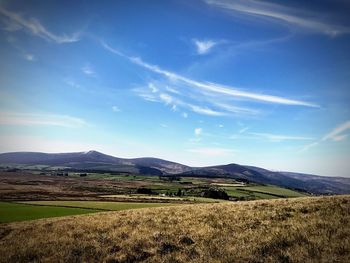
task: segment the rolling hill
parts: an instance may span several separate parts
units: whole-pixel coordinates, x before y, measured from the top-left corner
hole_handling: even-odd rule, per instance
[[[201,204],[148,208],[65,217],[13,223],[0,225],[1,244],[0,249],[0,262],[152,262],[258,262],[349,262],[350,226],[349,214],[350,204],[350,196],[338,196],[334,197],[316,197],[240,202],[228,202],[212,204]]]
[[[229,164],[227,165],[223,165],[215,166],[193,169],[182,174],[185,175],[215,177],[226,177],[253,182],[265,184],[270,184],[288,188],[303,191],[314,194],[350,194],[350,178],[338,177],[327,177],[301,173],[283,172],[278,172],[252,166],[246,166],[235,164]]]
[[[88,151],[86,152],[60,153],[49,153],[27,152],[16,152],[0,154],[0,163],[3,164],[39,165],[56,166],[81,170],[96,170],[120,172],[126,172],[144,174],[152,174],[156,175],[163,174],[168,174],[181,173],[191,169],[190,167],[177,163],[155,158],[135,158],[133,159],[119,158],[104,154],[97,151]]]
[[[0,163],[2,167],[17,167],[26,169],[35,166],[39,166],[45,169],[50,168],[86,171],[124,172],[129,173],[153,175],[179,175],[184,177],[188,176],[205,177],[225,177],[250,182],[254,182],[264,184],[270,184],[316,194],[350,194],[350,178],[334,177],[327,177],[307,174],[287,172],[276,172],[257,167],[232,164],[204,167],[191,167],[178,163],[156,158],[135,158],[131,159],[123,158],[119,158],[101,153],[96,151],[88,151],[86,152],[64,153],[13,152],[0,154]]]

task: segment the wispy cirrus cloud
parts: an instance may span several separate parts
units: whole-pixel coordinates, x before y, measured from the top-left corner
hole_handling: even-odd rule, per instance
[[[74,88],[79,89],[81,88],[81,85],[74,81],[70,79],[64,79],[63,81],[68,85]]]
[[[173,97],[165,93],[160,93],[159,97],[164,103],[168,105],[169,104],[173,103],[174,101]]]
[[[319,141],[318,141],[311,143],[303,146],[303,147],[300,151],[300,152],[304,152],[309,150],[309,149],[314,147],[318,145],[319,145]]]
[[[211,40],[201,40],[193,39],[193,42],[196,48],[197,54],[202,55],[209,53],[212,48],[216,45],[218,44],[218,42]]]
[[[90,63],[86,63],[81,69],[84,74],[88,76],[95,76],[96,74],[95,70],[93,68]]]
[[[188,106],[193,112],[205,115],[214,116],[225,116],[229,115],[227,113],[214,110],[207,107],[202,107],[194,105],[188,104]]]
[[[265,133],[255,132],[246,132],[250,129],[249,127],[245,127],[241,129],[236,133],[230,136],[229,135],[229,139],[241,139],[258,140],[262,140],[271,142],[275,142],[294,141],[303,141],[314,140],[314,138],[313,137],[299,136],[280,134]]]
[[[305,145],[301,150],[301,152],[304,152],[322,143],[322,142],[329,141],[339,142],[344,140],[348,137],[349,133],[344,133],[347,132],[349,129],[350,131],[350,120],[340,124],[334,128],[328,133],[324,135],[321,139],[310,144]]]
[[[166,78],[173,83],[179,83],[189,88],[198,92],[206,93],[206,95],[219,96],[234,99],[244,99],[273,104],[278,104],[295,106],[314,107],[319,107],[319,105],[310,102],[265,94],[243,91],[234,87],[214,83],[197,81],[161,68],[156,65],[149,64],[138,57],[130,57],[111,47],[103,41],[101,45],[107,50],[119,56],[121,56],[127,59],[131,62]],[[233,112],[242,111],[239,107],[233,107],[230,105],[220,104],[215,106],[227,109],[224,110]],[[246,113],[253,113],[255,110],[247,110]],[[155,97],[143,94],[142,96],[148,97]],[[215,98],[211,101],[217,103]],[[192,107],[192,111],[197,109]],[[215,116],[214,112],[211,114]],[[205,111],[208,113],[211,111]]]
[[[35,61],[36,59],[34,55],[29,53],[28,53],[24,55],[24,58],[28,61]]]
[[[233,87],[230,87],[214,83],[206,82],[201,82],[193,80],[169,71],[162,69],[155,65],[148,64],[141,59],[137,57],[131,57],[130,60],[134,63],[145,68],[154,72],[162,75],[172,80],[177,81],[181,81],[195,88],[201,89],[223,95],[248,99],[276,104],[293,105],[312,107],[320,107],[316,104],[312,103],[275,96],[263,94],[248,92],[239,90]]]
[[[6,112],[0,112],[0,125],[5,125],[28,126],[57,126],[71,128],[77,128],[82,127],[88,125],[86,121],[80,118],[73,117],[65,115],[48,114],[30,113]]]
[[[172,87],[166,86],[165,89],[169,92],[171,93],[180,95],[181,93],[176,89]]]
[[[336,127],[331,131],[324,136],[321,140],[324,141],[328,140],[337,141],[341,141],[345,139],[348,135],[349,134],[344,134],[344,132],[350,129],[350,121],[348,121],[341,124]]]
[[[21,43],[19,43],[15,37],[11,36],[10,36],[6,39],[9,44],[11,44],[12,47],[19,51],[21,57],[28,61],[33,62],[37,60],[37,58],[33,53],[28,51],[27,49],[22,47]]]
[[[177,111],[179,106],[185,109],[200,114],[210,116],[226,116],[230,115],[226,112],[212,109],[206,106],[200,106],[193,103],[195,102],[187,102],[164,91],[161,91],[160,88],[156,87],[155,84],[149,83],[146,88],[138,88],[132,89],[136,94],[142,98],[147,101],[154,102],[161,102],[170,107],[173,111]],[[186,112],[182,113],[183,118],[188,118],[188,114]]]
[[[222,0],[203,0],[208,4],[236,14],[239,13],[252,16],[259,18],[266,18],[278,22],[282,22],[292,26],[307,30],[324,34],[334,37],[342,34],[346,34],[350,33],[350,27],[341,25],[335,23],[330,20],[324,20],[325,15],[300,9],[293,8],[278,4],[265,1],[247,0],[238,0],[234,1]]]
[[[267,139],[268,140],[274,142],[279,142],[288,140],[301,141],[308,140],[312,140],[315,138],[309,137],[298,136],[282,135],[267,133],[263,133],[249,132],[250,135],[256,136],[259,138]],[[241,132],[242,133],[245,131]]]
[[[197,137],[198,136],[202,134],[202,128],[196,128],[194,129],[194,133]]]
[[[238,133],[242,134],[246,132],[249,128],[248,126],[246,127],[244,127],[239,130]]]
[[[50,42],[54,42],[58,44],[66,43],[70,43],[79,41],[81,36],[81,32],[76,32],[72,34],[68,35],[67,34],[59,35],[55,34],[50,31],[41,23],[35,18],[24,18],[21,14],[14,12],[8,10],[1,6],[0,7],[0,14],[4,19],[5,27],[2,29],[9,31],[14,31],[23,30],[33,35],[37,36]]]
[[[120,112],[121,110],[119,107],[114,105],[113,107],[112,105],[112,111],[115,112]]]
[[[247,108],[230,105],[226,103],[214,101],[213,104],[218,108],[222,110],[224,110],[230,113],[242,114],[251,115],[256,115],[260,114],[260,111],[256,109]]]

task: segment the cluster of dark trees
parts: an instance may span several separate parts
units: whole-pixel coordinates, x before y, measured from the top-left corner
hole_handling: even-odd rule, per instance
[[[215,199],[218,199],[229,200],[229,196],[224,190],[216,188],[210,188],[203,191],[203,197]]]
[[[55,172],[57,173],[53,173],[50,175],[57,176],[66,176],[70,175],[66,172]]]
[[[176,181],[180,181],[181,179],[181,177],[177,175],[163,175],[161,176],[160,174],[159,179],[162,180],[171,182]]]
[[[151,195],[154,194],[152,190],[153,189],[145,188],[138,188],[137,191],[138,194],[147,194]]]

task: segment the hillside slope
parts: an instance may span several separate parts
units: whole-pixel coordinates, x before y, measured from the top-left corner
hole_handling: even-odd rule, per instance
[[[148,157],[144,158],[134,158],[132,159],[120,158],[108,155],[95,151],[89,151],[85,152],[65,153],[51,154],[53,153],[21,152],[6,153],[0,154],[0,164],[6,167],[11,164],[20,165],[19,168],[25,168],[37,165],[42,165],[57,169],[56,167],[77,170],[118,172],[134,174],[153,175],[171,175],[176,174],[182,176],[211,177],[227,177],[235,179],[264,184],[271,184],[287,188],[294,189],[315,194],[350,194],[350,178],[332,177],[319,176],[307,174],[286,172],[276,172],[253,166],[247,166],[231,163],[231,164],[206,167],[190,167],[182,164],[161,159]]]
[[[261,178],[256,178],[256,182],[260,182],[265,183],[278,185],[284,187],[296,189],[300,189],[307,192],[317,194],[350,194],[350,178],[336,177],[319,176],[310,174],[299,173],[285,172],[277,172],[271,171],[257,167],[245,166],[252,170],[258,172],[264,176]]]
[[[59,262],[253,262],[349,262],[350,256],[350,196],[303,198],[292,199],[197,205],[187,205],[175,207],[143,209],[119,212],[110,212],[93,215],[39,220],[30,222],[14,223],[0,226],[0,262],[26,262],[30,261]]]
[[[152,174],[159,175],[163,173],[166,174],[180,173],[191,169],[188,166],[165,160],[154,158],[136,158],[130,159],[124,158],[120,158],[104,154],[97,151],[88,151],[86,152],[58,153],[23,152],[18,152],[4,153],[0,154],[0,164],[11,164],[34,165],[38,165],[59,166],[67,168],[78,169],[100,170],[107,171],[115,171],[135,173],[146,174]]]
[[[278,172],[272,171],[258,167],[235,164],[229,164],[225,165],[212,166],[208,167],[194,168],[181,174],[184,176],[219,177],[225,177],[264,184],[270,184],[315,194],[350,194],[350,178],[318,176],[309,174],[285,172]]]

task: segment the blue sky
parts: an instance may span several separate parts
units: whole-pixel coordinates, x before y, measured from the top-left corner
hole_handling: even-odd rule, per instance
[[[350,92],[350,21],[348,17],[350,6],[346,1],[319,1],[315,2],[293,1],[205,0],[201,1],[109,1],[39,1],[0,1],[0,152],[27,151],[62,152],[96,150],[119,157],[153,156],[196,166],[233,163],[261,166],[269,169],[311,173],[334,176],[350,176],[350,114],[349,110]]]

